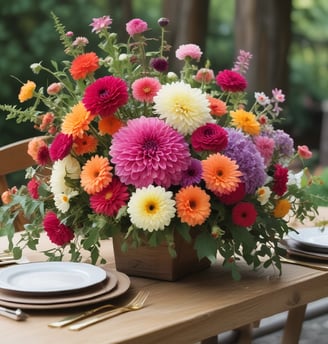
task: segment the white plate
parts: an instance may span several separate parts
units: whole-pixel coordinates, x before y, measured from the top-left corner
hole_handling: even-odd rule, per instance
[[[71,292],[95,285],[105,280],[107,276],[105,270],[93,265],[84,263],[64,262],[41,262],[37,263],[27,263],[27,264],[11,266],[0,270],[0,288],[4,290],[17,292],[30,293],[56,293]]]
[[[298,233],[294,232],[287,233],[289,234],[287,235],[305,248],[316,250],[319,250],[323,252],[328,251],[328,228],[322,227],[309,227],[307,228],[303,228],[297,229]]]

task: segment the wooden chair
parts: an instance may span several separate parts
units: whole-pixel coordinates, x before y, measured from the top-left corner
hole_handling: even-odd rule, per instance
[[[9,174],[21,171],[35,164],[35,162],[32,158],[27,152],[28,144],[32,138],[22,140],[0,147],[0,195],[9,188],[7,178]],[[16,217],[15,226],[15,230],[18,231],[22,230],[25,222],[23,215]]]

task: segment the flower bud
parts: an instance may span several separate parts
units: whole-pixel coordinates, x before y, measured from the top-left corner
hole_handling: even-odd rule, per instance
[[[52,85],[51,83],[47,89],[47,93],[50,95],[54,95],[59,93],[62,89],[62,84],[60,83],[52,83]]]
[[[42,69],[41,63],[34,63],[30,65],[30,67],[33,73],[35,74],[39,74],[39,73]]]
[[[169,19],[164,17],[163,17],[159,19],[158,18],[158,22],[159,26],[164,27],[166,27],[169,23]]]

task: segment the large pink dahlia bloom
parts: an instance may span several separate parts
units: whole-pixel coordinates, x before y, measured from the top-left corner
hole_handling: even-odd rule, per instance
[[[115,172],[123,183],[127,184],[131,184],[139,188],[154,184],[165,187],[179,184],[183,172],[188,169],[190,161],[190,154],[188,146],[182,135],[158,118],[152,118],[142,117],[128,121],[127,126],[123,127],[114,135],[110,149],[111,161],[115,166]]]

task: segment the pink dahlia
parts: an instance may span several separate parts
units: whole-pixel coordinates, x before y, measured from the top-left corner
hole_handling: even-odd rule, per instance
[[[73,139],[71,135],[67,135],[63,133],[58,133],[51,144],[49,151],[50,157],[52,161],[61,160],[66,157],[69,153],[72,147],[73,143]]]
[[[191,138],[191,143],[193,148],[197,151],[204,151],[219,152],[226,148],[228,143],[228,134],[225,129],[218,125],[213,123],[208,123],[198,128],[192,133]]]
[[[39,198],[39,194],[38,189],[40,185],[40,183],[34,178],[32,178],[27,184],[27,188],[30,195],[33,199],[37,199]]]
[[[130,20],[126,25],[126,30],[129,35],[132,36],[142,33],[148,30],[148,24],[144,21],[138,18],[137,18]]]
[[[176,51],[176,55],[177,59],[182,60],[186,59],[187,58],[191,58],[197,61],[199,61],[202,55],[202,52],[198,45],[192,44],[182,44],[184,45],[180,45],[178,49]]]
[[[93,115],[99,115],[103,117],[111,115],[115,113],[118,108],[126,104],[128,100],[128,95],[127,86],[125,82],[121,79],[117,77],[111,76],[106,76],[98,79],[87,87],[82,101],[86,109]]]
[[[142,117],[128,121],[127,126],[121,128],[113,137],[112,144],[110,150],[111,160],[115,167],[115,171],[123,183],[127,184],[131,184],[138,188],[145,187],[153,183],[160,186],[167,187],[171,185],[177,185],[180,181],[182,173],[188,169],[190,161],[190,154],[189,149],[184,137],[163,121],[154,117],[147,118],[143,116]]]
[[[256,136],[254,140],[256,147],[260,153],[264,160],[264,163],[267,167],[270,163],[273,155],[275,146],[275,141],[271,138],[264,136]]]
[[[240,74],[231,70],[224,70],[220,72],[219,72],[217,76],[216,77],[216,81],[217,85],[219,85],[223,91],[234,92],[241,92],[245,90],[247,86],[247,82],[245,78]]]
[[[90,197],[90,205],[94,212],[99,214],[103,214],[107,216],[115,216],[118,212],[121,207],[125,205],[129,197],[128,189],[126,185],[120,182],[120,180],[116,177],[114,177],[109,185],[100,192],[95,194]]]
[[[149,103],[153,102],[153,99],[156,94],[161,87],[161,85],[158,79],[157,78],[149,77],[144,77],[134,81],[131,86],[132,88],[132,93],[134,98],[139,101]]]
[[[52,242],[57,245],[61,246],[66,244],[70,242],[74,237],[74,233],[71,228],[61,223],[57,216],[54,212],[50,211],[48,212],[47,212],[44,218],[43,223],[44,229],[48,236],[51,242]]]

